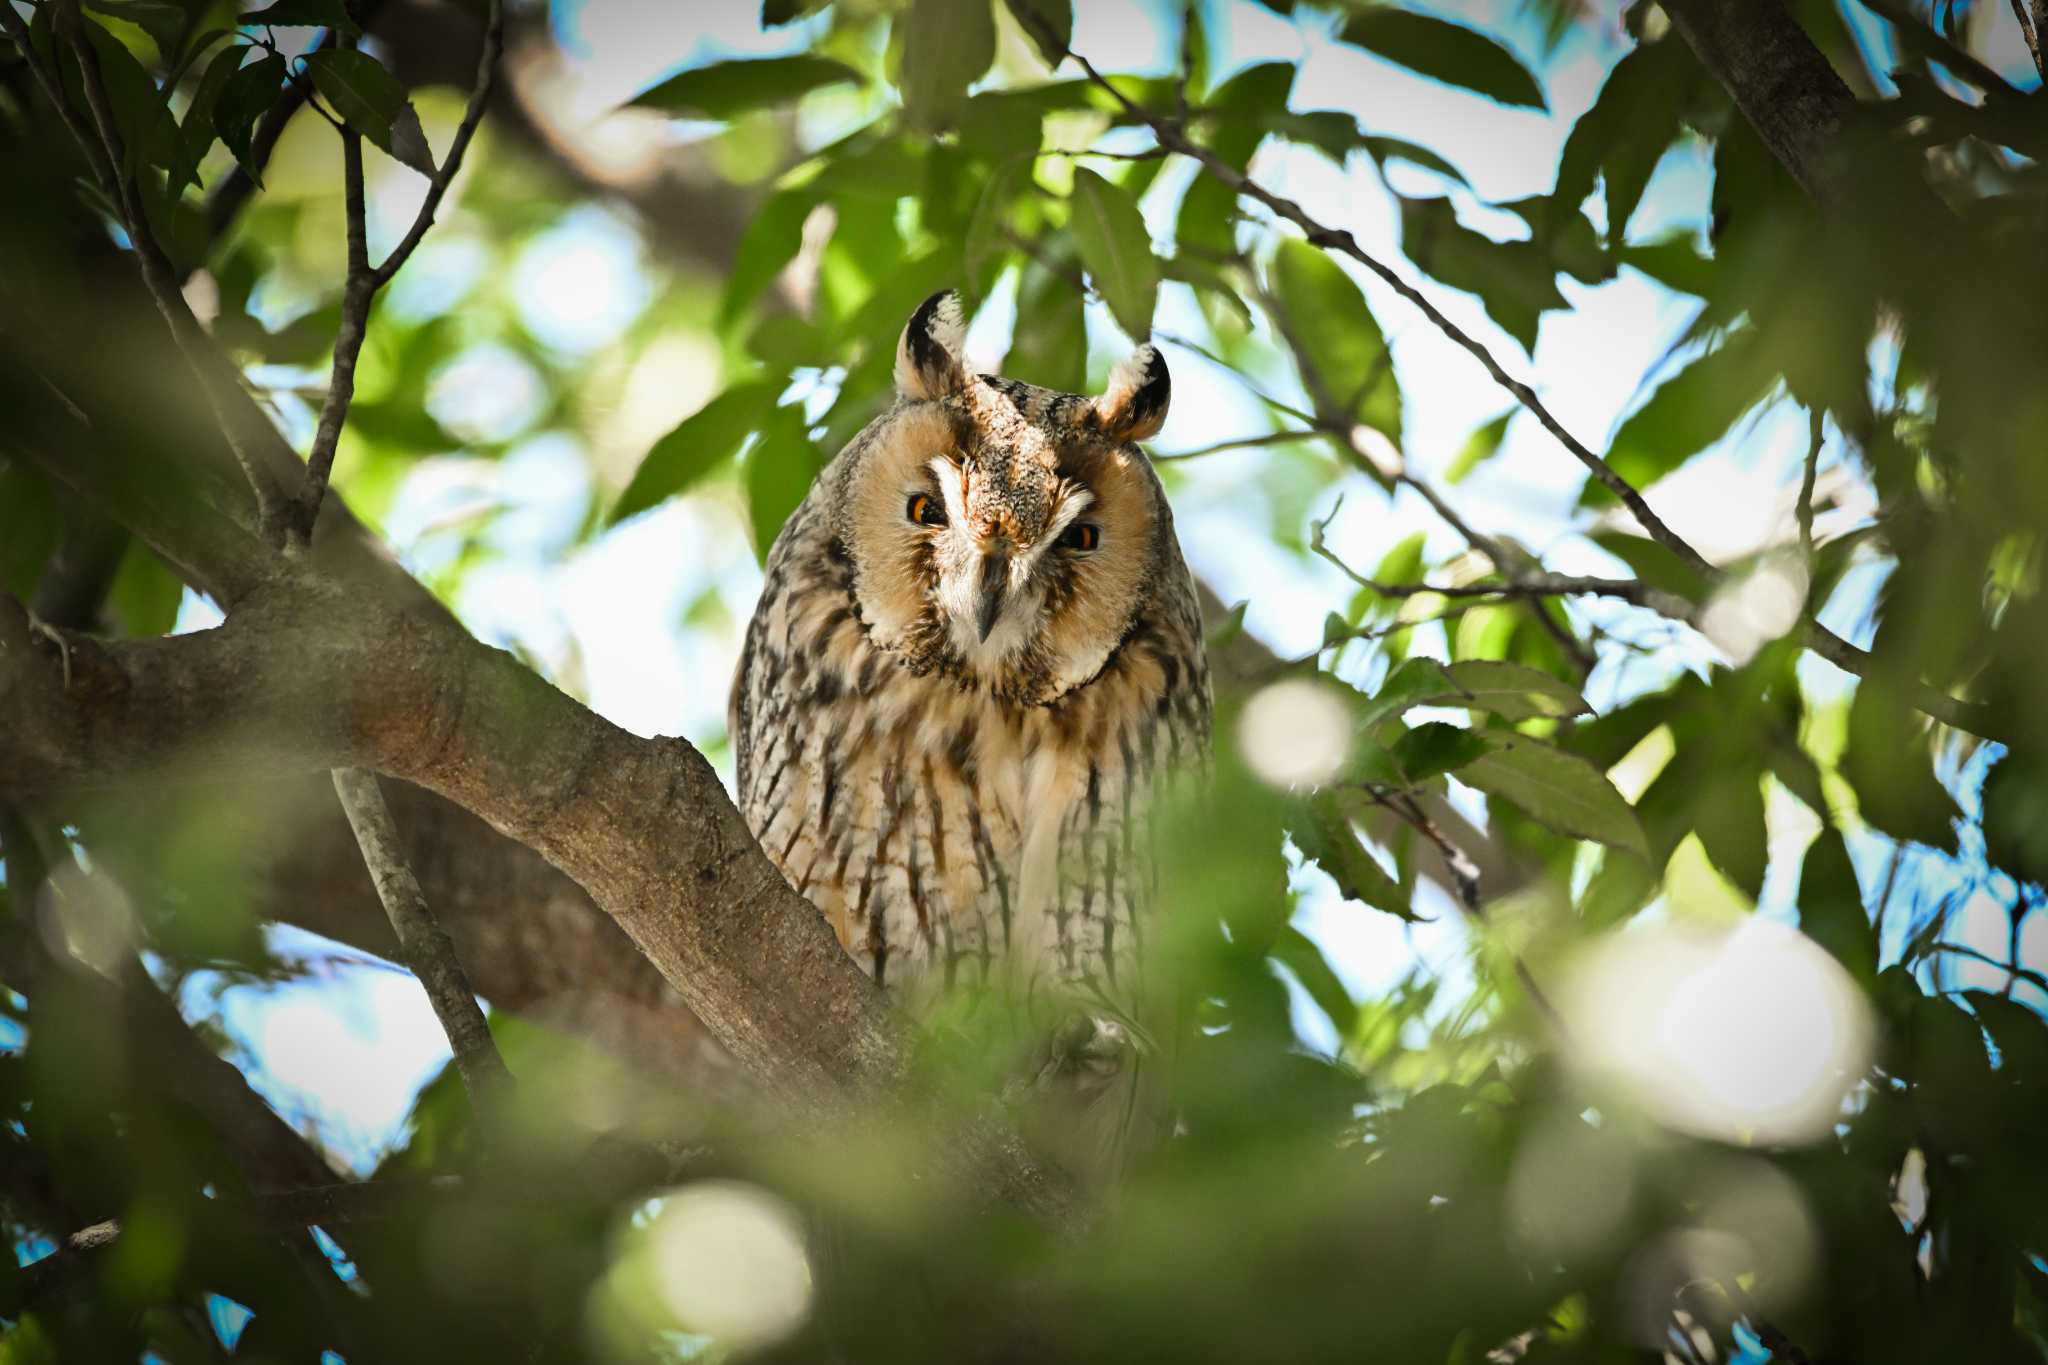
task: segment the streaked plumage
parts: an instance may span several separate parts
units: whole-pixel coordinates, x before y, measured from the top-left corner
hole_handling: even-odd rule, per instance
[[[1207,747],[1211,700],[1197,604],[1160,481],[1135,444],[1163,421],[1169,382],[1157,351],[1141,347],[1097,400],[970,372],[961,364],[958,302],[940,294],[915,313],[898,346],[898,401],[857,436],[820,475],[773,545],[733,693],[740,808],[770,856],[828,918],[846,949],[885,986],[1005,977],[1013,983],[1125,998],[1156,878],[1143,810],[1166,775],[1200,766]]]

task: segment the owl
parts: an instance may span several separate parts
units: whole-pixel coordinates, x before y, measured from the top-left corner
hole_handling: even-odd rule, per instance
[[[967,369],[959,299],[949,291],[931,297],[912,314],[896,348],[897,399],[824,468],[773,544],[732,693],[739,808],[770,858],[828,919],[846,951],[885,988],[986,983],[1119,1000],[1131,990],[1157,878],[1144,812],[1163,785],[1204,766],[1212,707],[1198,604],[1160,481],[1137,444],[1163,425],[1171,387],[1164,359],[1148,344],[1119,365],[1101,397],[1067,394]]]

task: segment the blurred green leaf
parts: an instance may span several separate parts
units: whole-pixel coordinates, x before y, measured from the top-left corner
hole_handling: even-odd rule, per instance
[[[790,103],[813,90],[837,84],[860,82],[861,74],[839,61],[807,54],[783,57],[718,62],[686,70],[639,93],[627,105],[684,117],[727,120],[749,111]]]
[[[1469,763],[1457,774],[1462,782],[1514,804],[1526,815],[1562,835],[1596,841],[1647,858],[1649,850],[1637,815],[1604,774],[1579,757],[1525,736],[1493,737],[1494,751]]]
[[[1341,895],[1409,921],[1417,920],[1409,896],[1362,844],[1334,793],[1324,792],[1297,802],[1288,822],[1289,833],[1303,857],[1315,862],[1334,879]]]
[[[1701,253],[1691,234],[1674,234],[1645,243],[1625,245],[1616,253],[1619,264],[1633,267],[1670,289],[1706,298],[1713,289],[1716,276],[1716,263]]]
[[[1020,26],[1033,43],[1048,66],[1056,69],[1063,60],[1071,40],[1074,19],[1073,0],[1005,0]]]
[[[1668,546],[1649,538],[1624,532],[1603,530],[1595,533],[1590,539],[1624,562],[1636,578],[1651,586],[1695,602],[1703,602],[1708,594],[1708,585],[1698,571],[1683,561]]]
[[[719,328],[729,328],[795,258],[801,247],[804,224],[818,199],[809,186],[778,191],[758,207],[741,238],[727,276],[718,311]]]
[[[1205,145],[1214,156],[1241,172],[1246,168],[1273,119],[1284,116],[1287,97],[1296,73],[1290,63],[1271,62],[1252,65],[1232,76],[1207,97],[1202,124]],[[1184,195],[1176,219],[1175,237],[1180,249],[1197,248],[1227,255],[1235,250],[1236,192],[1213,174],[1196,174]]]
[[[1719,347],[1696,358],[1660,384],[1647,401],[1623,422],[1610,444],[1606,459],[1616,472],[1638,489],[1649,487],[1725,435],[1735,422],[1767,395],[1775,379],[1758,346],[1755,333],[1746,328],[1725,338]],[[1589,479],[1581,492],[1581,506],[1607,506],[1617,501],[1604,485]]]
[[[1768,856],[1766,815],[1756,751],[1740,752],[1743,746],[1724,744],[1716,750],[1719,762],[1694,788],[1693,826],[1713,866],[1753,903],[1759,900]]]
[[[757,557],[765,562],[767,554],[787,518],[802,502],[821,464],[806,431],[801,411],[795,407],[776,408],[745,457],[745,482],[749,513]]]
[[[223,93],[250,49],[239,43],[231,42],[214,55],[205,70],[184,115],[179,131],[182,156],[170,170],[168,192],[175,198],[187,184],[196,184],[200,165],[217,136],[216,115]]]
[[[305,56],[305,63],[317,89],[349,128],[365,137],[393,158],[430,178],[435,174],[435,164],[418,117],[400,83],[380,62],[360,51],[323,47]]]
[[[1475,30],[1428,15],[1379,5],[1352,16],[1340,31],[1338,40],[1364,49],[1425,76],[1483,94],[1504,104],[1545,109],[1541,88],[1516,57],[1495,40]]]
[[[902,65],[897,79],[907,115],[913,124],[930,130],[953,125],[965,101],[967,88],[987,71],[996,54],[996,34],[989,0],[913,0],[896,21],[902,41]]]
[[[711,471],[732,458],[747,437],[759,427],[784,385],[776,379],[741,383],[724,390],[654,444],[636,470],[634,476],[606,519],[612,526],[689,488]]]
[[[1000,367],[1003,374],[1064,392],[1083,392],[1087,387],[1087,341],[1085,323],[1085,299],[1077,287],[1049,265],[1034,259],[1025,264],[1018,286],[1017,321],[1010,349]]]
[[[1385,339],[1358,286],[1326,253],[1302,240],[1287,238],[1278,245],[1271,268],[1271,284],[1281,311],[1281,325],[1305,366],[1313,369],[1313,381],[1340,413],[1384,434],[1398,449],[1402,438],[1401,394]]]
[[[1981,788],[1982,822],[1988,860],[2017,879],[2048,887],[2048,772],[2044,772],[2035,755],[2008,753],[1991,769]]]
[[[123,636],[145,638],[170,634],[183,597],[183,584],[160,559],[139,541],[131,541],[122,557],[108,593],[108,604]]]
[[[1135,341],[1149,338],[1160,273],[1142,217],[1129,194],[1083,166],[1074,171],[1070,229],[1081,260],[1094,284],[1127,334]]]
[[[1332,969],[1319,947],[1297,929],[1289,926],[1282,929],[1273,946],[1271,955],[1287,969],[1306,990],[1310,998],[1330,1019],[1339,1037],[1348,1036],[1356,1021],[1357,1006]]]
[[[1879,960],[1879,946],[1842,833],[1830,826],[1824,828],[1806,853],[1802,865],[1797,898],[1800,929],[1829,952],[1863,984],[1874,982]]]
[[[1446,480],[1453,484],[1461,482],[1472,470],[1499,452],[1508,424],[1520,408],[1511,408],[1497,417],[1473,430],[1445,473]]]
[[[179,40],[191,18],[186,9],[167,0],[87,0],[87,8],[133,23],[148,33],[166,59],[176,52]]]
[[[1401,139],[1382,135],[1369,135],[1360,138],[1360,144],[1382,168],[1390,161],[1404,161],[1445,176],[1469,187],[1469,183],[1463,173],[1453,164],[1437,153],[1419,144]]]
[[[238,22],[246,25],[330,27],[352,38],[362,37],[362,30],[349,13],[344,0],[276,0],[267,7],[242,14]]]
[[[1960,813],[1953,798],[1935,775],[1932,738],[1923,717],[1905,703],[1903,687],[1881,672],[1872,671],[1858,685],[1850,707],[1847,739],[1839,769],[1856,793],[1859,813],[1871,826],[1892,837],[1950,851],[1956,847],[1954,822]]]

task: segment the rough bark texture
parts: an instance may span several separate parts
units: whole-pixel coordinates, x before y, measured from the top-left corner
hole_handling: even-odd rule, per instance
[[[1853,169],[1841,146],[1842,133],[1857,104],[1854,95],[1780,0],[1671,0],[1662,7],[1709,72],[1731,93],[1739,109],[1777,159],[1823,209],[1839,206]]]

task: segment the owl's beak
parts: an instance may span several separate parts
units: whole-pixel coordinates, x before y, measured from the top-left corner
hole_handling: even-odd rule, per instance
[[[976,599],[976,624],[979,640],[985,642],[992,630],[1001,608],[1009,574],[1008,556],[999,553],[986,555],[982,561]]]

